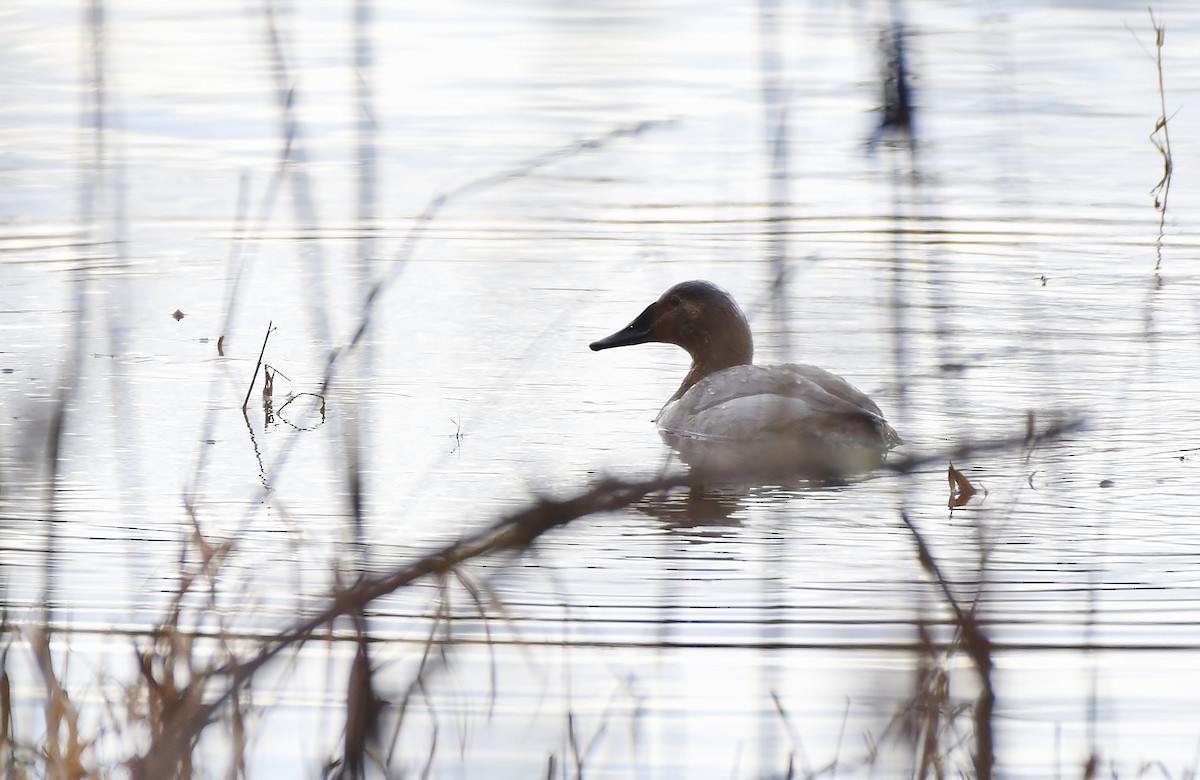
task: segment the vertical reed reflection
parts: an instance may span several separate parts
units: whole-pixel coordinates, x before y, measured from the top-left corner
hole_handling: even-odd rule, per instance
[[[79,190],[77,206],[76,257],[72,282],[74,315],[67,352],[55,390],[46,450],[46,510],[42,606],[44,627],[47,633],[52,625],[58,572],[57,503],[64,458],[63,449],[70,424],[70,411],[83,375],[83,359],[90,311],[88,305],[91,282],[91,266],[100,252],[96,238],[99,194],[104,188],[105,130],[105,84],[104,9],[102,0],[93,0],[86,6],[83,29],[85,54],[81,59],[81,127],[79,157]]]
[[[274,0],[263,0],[264,33],[280,114],[280,130],[283,141],[298,235],[298,249],[307,278],[307,302],[315,340],[322,351],[332,345],[328,320],[328,301],[324,252],[320,240],[319,224],[312,196],[303,130],[296,112],[296,103],[299,98],[298,75],[289,67]]]
[[[768,259],[772,274],[772,302],[780,348],[786,359],[790,349],[786,307],[787,263],[787,221],[790,204],[789,181],[789,109],[782,48],[782,24],[778,0],[759,0],[761,89],[764,129],[764,144],[768,165],[768,213],[766,222],[768,233]]]
[[[771,310],[781,354],[786,361],[790,354],[787,308],[787,219],[790,202],[788,186],[788,110],[782,37],[782,24],[779,0],[760,0],[758,5],[761,94],[763,117],[763,141],[767,159],[768,210],[766,220],[768,235],[767,258],[771,271]],[[787,543],[789,536],[781,526],[782,518],[773,514],[774,526],[764,529],[763,533],[775,536],[778,544],[761,544],[762,557],[761,638],[763,648],[778,648],[784,634],[779,618],[786,603],[782,583],[782,563],[788,561]],[[778,768],[781,744],[778,725],[763,718],[758,729],[759,774]],[[777,657],[783,650],[763,649],[767,657],[761,665],[763,702],[777,698],[782,682],[783,662]]]
[[[353,12],[353,52],[356,116],[357,180],[356,250],[355,272],[358,292],[366,306],[373,286],[371,262],[374,252],[374,227],[376,188],[376,162],[373,93],[373,54],[371,38],[372,9],[370,0],[355,0]],[[345,774],[353,778],[365,777],[369,755],[379,756],[381,700],[375,691],[374,668],[370,657],[371,637],[370,619],[364,609],[352,613],[356,643],[356,652],[347,683],[343,754]],[[368,393],[353,391],[342,394],[346,413],[343,433],[346,449],[347,494],[350,498],[351,555],[359,577],[370,565],[369,546],[364,538],[367,487],[364,483],[365,462],[371,452],[370,426],[371,412]],[[364,339],[357,347],[348,368],[355,376],[358,387],[369,387],[373,371],[372,339]]]
[[[370,0],[356,0],[354,7],[353,74],[355,87],[357,167],[356,268],[357,289],[366,306],[373,286],[372,264],[375,248],[374,226],[377,186],[375,125],[374,121],[373,54],[371,35],[373,12]],[[371,445],[369,421],[371,417],[368,394],[355,392],[347,394],[347,463],[353,525],[352,538],[362,565],[367,563],[367,547],[363,543],[364,505],[366,500],[362,474]],[[366,339],[357,345],[353,370],[360,383],[368,383],[373,371],[373,352],[371,339]]]
[[[885,134],[898,136],[900,142],[892,150],[893,231],[892,296],[894,370],[896,375],[897,413],[902,431],[909,428],[908,382],[910,377],[908,347],[910,335],[908,318],[910,280],[907,267],[914,250],[911,236],[923,236],[928,216],[922,211],[925,203],[919,159],[914,106],[909,81],[906,28],[901,0],[892,0],[890,26],[881,36],[883,102],[882,118],[870,145]],[[947,659],[960,649],[972,660],[981,687],[974,703],[971,734],[973,770],[977,780],[991,780],[994,765],[992,721],[994,704],[992,645],[980,614],[982,597],[988,578],[989,536],[973,516],[979,553],[977,586],[965,608],[949,583],[934,554],[908,512],[914,490],[912,471],[897,480],[901,516],[914,540],[922,567],[940,588],[943,599],[954,615],[954,636],[946,653]],[[916,683],[913,701],[923,702],[929,718],[925,726],[925,744],[916,748],[920,758],[918,776],[941,771],[941,751],[953,748],[941,743],[942,723],[954,720],[948,699],[940,703],[928,679]],[[923,259],[940,367],[951,366],[953,350],[947,316],[949,303],[942,291],[941,251],[921,240],[918,245]],[[951,389],[942,389],[947,410],[961,409]],[[916,667],[921,668],[923,660],[919,650]]]

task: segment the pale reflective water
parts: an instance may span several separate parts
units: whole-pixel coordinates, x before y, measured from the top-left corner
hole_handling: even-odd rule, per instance
[[[682,351],[657,345],[592,354],[586,344],[622,326],[672,282],[707,277],[732,290],[752,318],[760,361],[805,360],[836,371],[873,395],[916,454],[1024,430],[1082,417],[1087,427],[1057,441],[955,461],[987,494],[951,513],[943,458],[907,477],[885,473],[842,487],[769,486],[704,495],[681,490],[553,531],[525,555],[468,566],[470,580],[491,588],[484,611],[457,585],[446,602],[433,582],[376,601],[368,619],[380,695],[397,703],[413,679],[440,604],[454,619],[446,658],[405,712],[392,769],[455,777],[623,776],[754,777],[835,769],[839,777],[910,774],[914,755],[894,718],[912,693],[922,623],[941,641],[951,636],[947,603],[921,567],[902,510],[921,531],[961,602],[975,600],[994,649],[996,769],[1005,777],[1076,776],[1090,754],[1121,777],[1159,761],[1172,778],[1196,770],[1200,700],[1191,681],[1200,662],[1200,479],[1200,277],[1196,264],[1200,9],[1179,1],[1154,9],[1166,26],[1163,71],[1175,169],[1164,221],[1150,194],[1164,166],[1149,136],[1160,113],[1151,22],[1141,3],[906,4],[919,150],[915,185],[897,146],[864,153],[876,118],[879,9],[825,4],[785,5],[764,35],[757,4],[493,4],[462,1],[427,7],[377,7],[356,33],[350,8],[318,1],[275,8],[271,29],[259,4],[109,4],[97,25],[72,4],[18,2],[0,15],[6,120],[0,128],[0,283],[4,601],[10,626],[38,625],[48,604],[55,649],[93,733],[132,667],[130,648],[161,622],[184,573],[197,566],[195,528],[209,544],[233,543],[212,592],[193,593],[187,625],[249,638],[276,631],[323,604],[334,578],[393,569],[543,495],[569,496],[602,475],[653,476],[667,458],[651,421],[687,368]],[[339,749],[351,643],[311,644],[255,681],[251,776],[313,776]],[[18,737],[37,742],[45,691],[22,632],[5,629]],[[363,319],[366,290],[383,279],[364,339],[338,362],[323,414],[307,393],[320,393],[330,351],[348,343]],[[47,502],[47,446],[59,387],[70,388],[56,488]],[[264,361],[277,371],[275,415],[266,421],[257,384],[240,412],[270,322]],[[228,731],[212,726],[201,745],[201,773],[225,774]],[[949,661],[952,698],[971,705],[978,682],[961,651]],[[349,502],[350,451],[358,454],[366,506],[357,528]],[[970,712],[953,720],[966,741],[946,755],[948,772],[969,768]],[[137,739],[105,730],[100,752],[117,762]],[[785,293],[772,297],[773,251],[788,259]],[[767,139],[784,135],[788,154],[773,159]]]

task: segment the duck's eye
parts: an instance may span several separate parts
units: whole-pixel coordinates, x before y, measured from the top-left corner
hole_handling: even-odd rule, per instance
[[[681,298],[677,295],[672,295],[669,300],[670,305],[673,307],[678,307],[682,304]]]

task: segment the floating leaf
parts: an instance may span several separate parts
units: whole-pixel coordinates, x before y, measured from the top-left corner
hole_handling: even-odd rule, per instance
[[[975,494],[977,490],[963,474],[955,468],[951,461],[948,468],[948,480],[950,488],[950,497],[948,505],[951,508],[957,508],[965,505]]]

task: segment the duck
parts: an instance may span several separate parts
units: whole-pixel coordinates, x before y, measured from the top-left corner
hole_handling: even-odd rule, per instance
[[[874,469],[902,440],[874,401],[843,378],[817,366],[805,364],[754,365],[754,343],[748,319],[731,294],[715,284],[701,279],[676,283],[642,311],[627,327],[588,345],[594,351],[648,343],[663,343],[681,346],[691,357],[691,366],[680,385],[654,419],[662,438],[692,470],[706,476],[787,476],[839,480]]]

